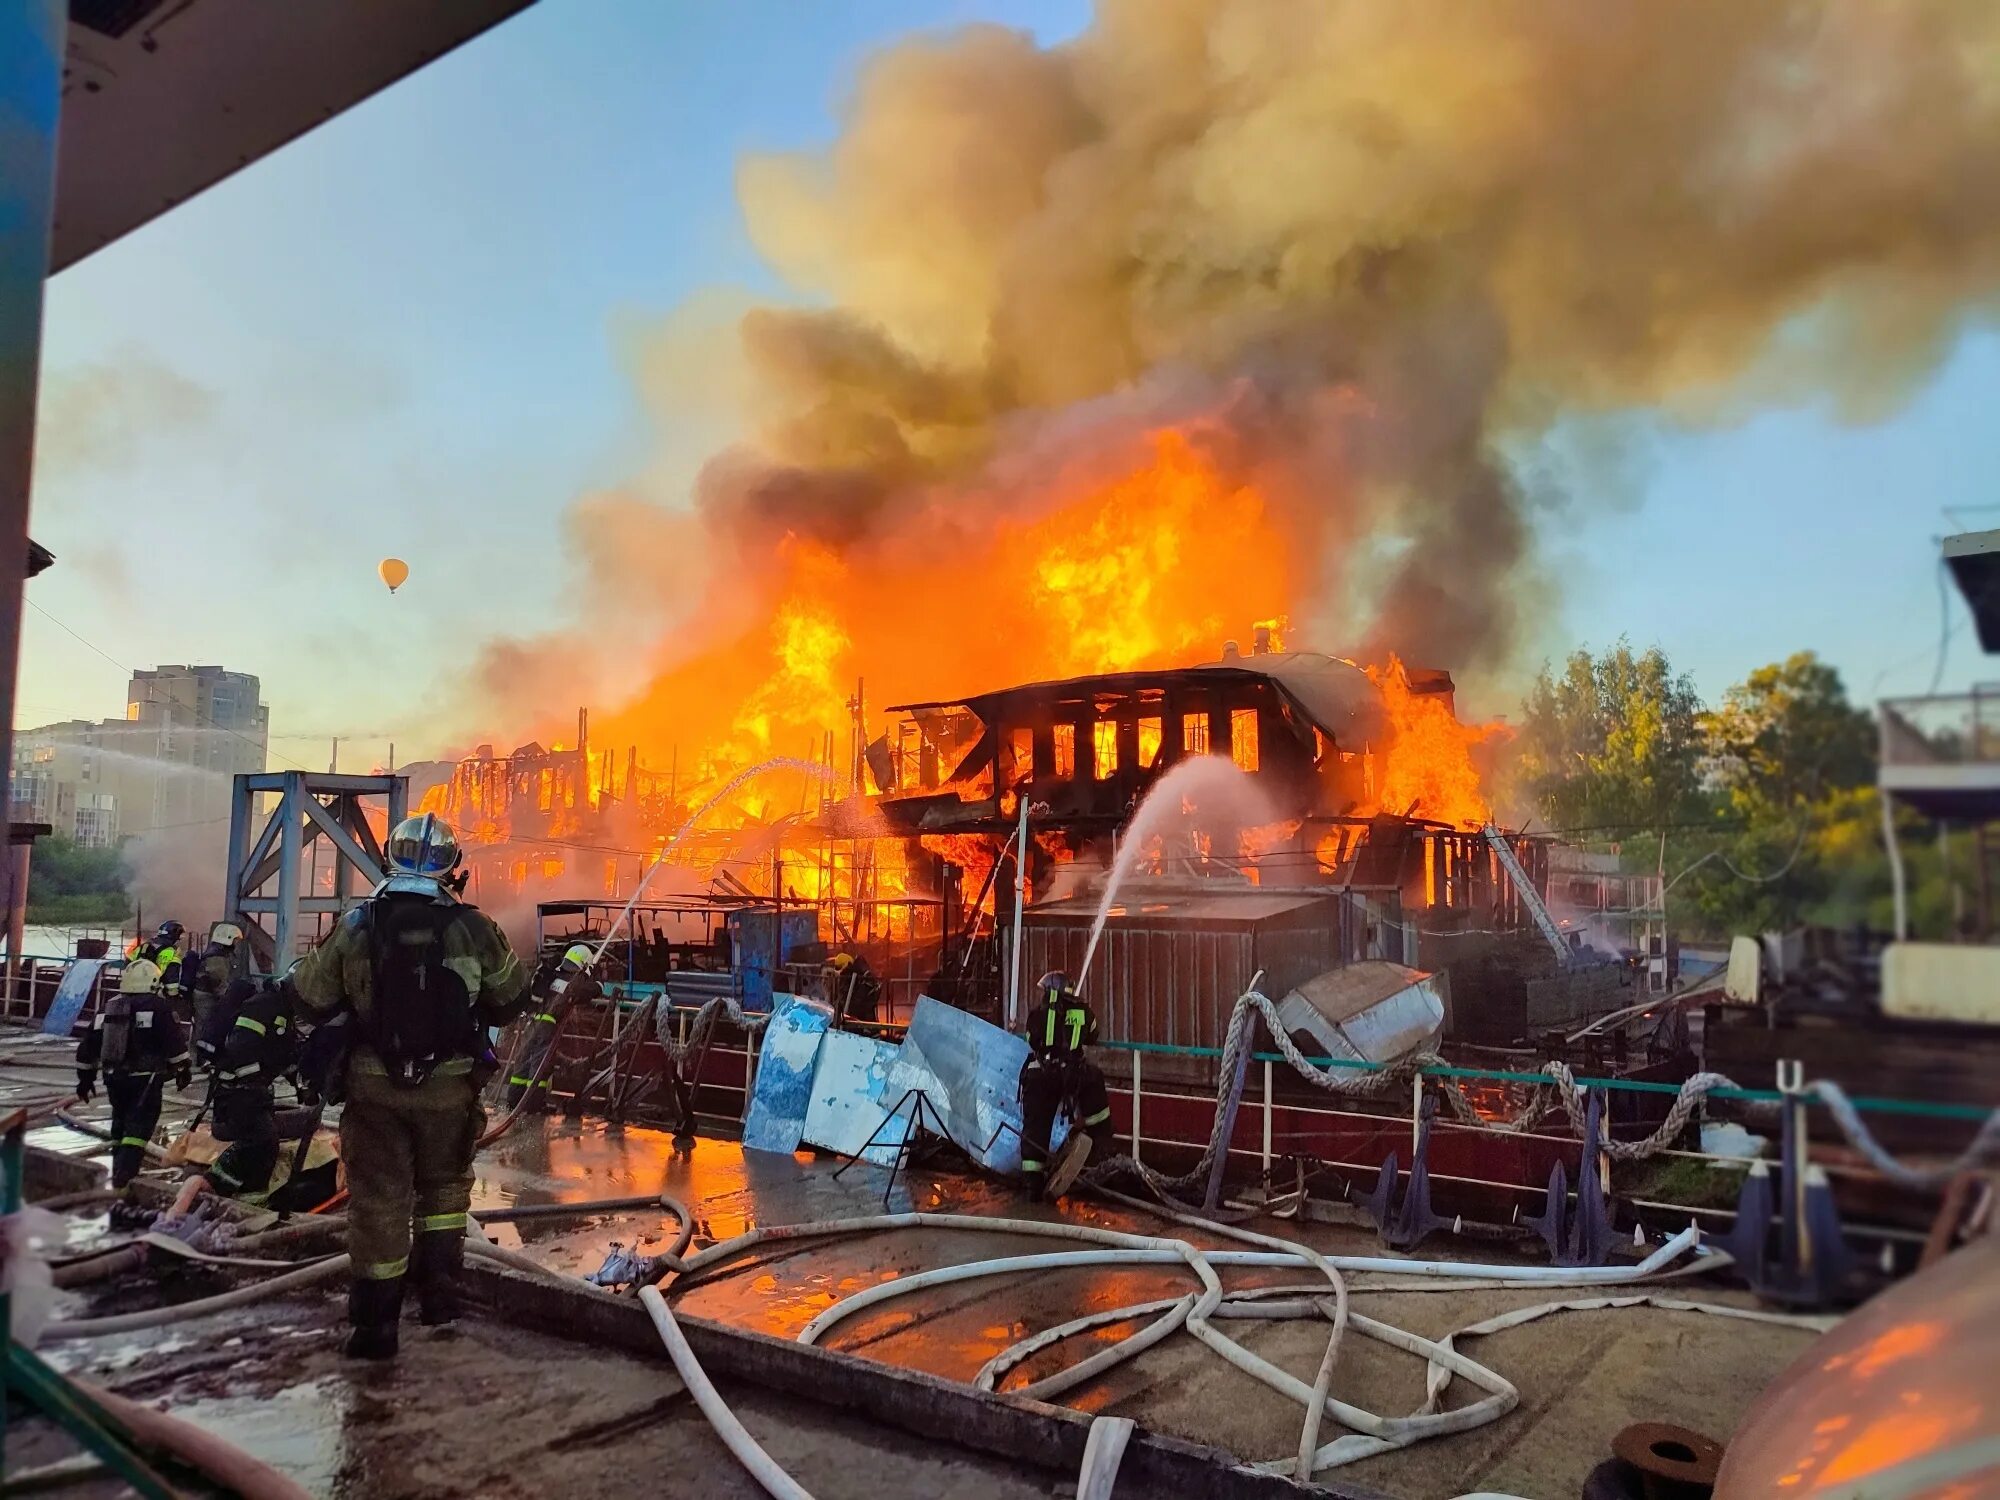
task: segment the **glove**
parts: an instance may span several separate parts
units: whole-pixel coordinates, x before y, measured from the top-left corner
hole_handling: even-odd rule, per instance
[[[176,1067],[175,1078],[177,1090],[185,1091],[190,1088],[193,1076],[193,1070],[191,1061],[184,1060]]]
[[[96,1071],[79,1069],[77,1073],[77,1097],[80,1102],[87,1102],[93,1098],[96,1092]]]

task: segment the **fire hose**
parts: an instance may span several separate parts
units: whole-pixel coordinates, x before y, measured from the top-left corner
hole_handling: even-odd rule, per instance
[[[1440,1412],[1432,1404],[1406,1417],[1381,1417],[1327,1395],[1317,1379],[1311,1387],[1219,1332],[1209,1320],[1238,1315],[1234,1304],[1256,1301],[1248,1294],[1224,1300],[1215,1268],[1235,1265],[1313,1268],[1329,1275],[1329,1288],[1311,1288],[1303,1301],[1278,1310],[1290,1316],[1322,1316],[1342,1329],[1342,1304],[1328,1293],[1337,1282],[1332,1273],[1392,1271],[1444,1280],[1515,1281],[1544,1285],[1606,1285],[1648,1280],[1695,1246],[1698,1235],[1691,1226],[1633,1267],[1576,1268],[1492,1266],[1373,1257],[1322,1256],[1308,1247],[1240,1230],[1235,1237],[1267,1249],[1199,1250],[1186,1241],[1154,1238],[1078,1224],[906,1213],[755,1229],[685,1259],[681,1273],[685,1277],[760,1244],[907,1227],[939,1228],[1085,1241],[1092,1250],[1060,1251],[942,1268],[870,1287],[821,1312],[800,1334],[801,1342],[814,1343],[845,1318],[911,1291],[1023,1270],[1078,1265],[1185,1264],[1202,1284],[1202,1292],[1121,1310],[1117,1317],[1093,1315],[1002,1353],[991,1380],[1011,1361],[1088,1326],[1151,1317],[1155,1320],[1110,1349],[1091,1356],[1059,1390],[1102,1373],[1183,1328],[1234,1365],[1304,1406],[1316,1434],[1318,1420],[1328,1413],[1353,1432],[1328,1445],[1311,1446],[1301,1437],[1309,1472],[1493,1420],[1519,1400],[1512,1384],[1451,1348],[1348,1311],[1344,1325],[1373,1339],[1422,1355],[1433,1368],[1469,1380],[1487,1393],[1473,1405]],[[1044,1381],[1027,1393],[1043,1397],[1059,1389]],[[1296,1456],[1283,1462],[1296,1472],[1302,1461]]]

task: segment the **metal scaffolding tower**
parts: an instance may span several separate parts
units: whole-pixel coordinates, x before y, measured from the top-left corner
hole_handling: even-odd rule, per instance
[[[228,864],[227,911],[244,929],[261,969],[279,971],[302,951],[301,944],[321,925],[312,919],[341,914],[374,887],[386,869],[382,849],[367,817],[366,798],[384,798],[388,829],[406,816],[408,778],[400,775],[354,775],[293,771],[236,775],[234,781]],[[307,852],[323,838],[335,854],[330,894],[302,890]],[[279,794],[253,837],[258,795]]]

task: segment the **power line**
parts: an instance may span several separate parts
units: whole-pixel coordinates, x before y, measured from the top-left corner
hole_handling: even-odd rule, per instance
[[[88,649],[130,676],[136,675],[136,669],[122,662],[86,638],[32,600],[26,600],[30,607]],[[258,749],[268,758],[272,753],[267,740],[262,744],[253,738],[214,720],[197,708],[191,708],[194,717],[216,731],[230,736]],[[285,756],[278,756],[295,769],[307,772],[311,769]]]

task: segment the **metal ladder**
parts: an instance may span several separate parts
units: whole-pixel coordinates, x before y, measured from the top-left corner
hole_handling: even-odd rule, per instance
[[[1483,835],[1513,884],[1523,904],[1560,961],[1566,964],[1572,959],[1571,950],[1506,838],[1493,824],[1489,823],[1482,829]]]

